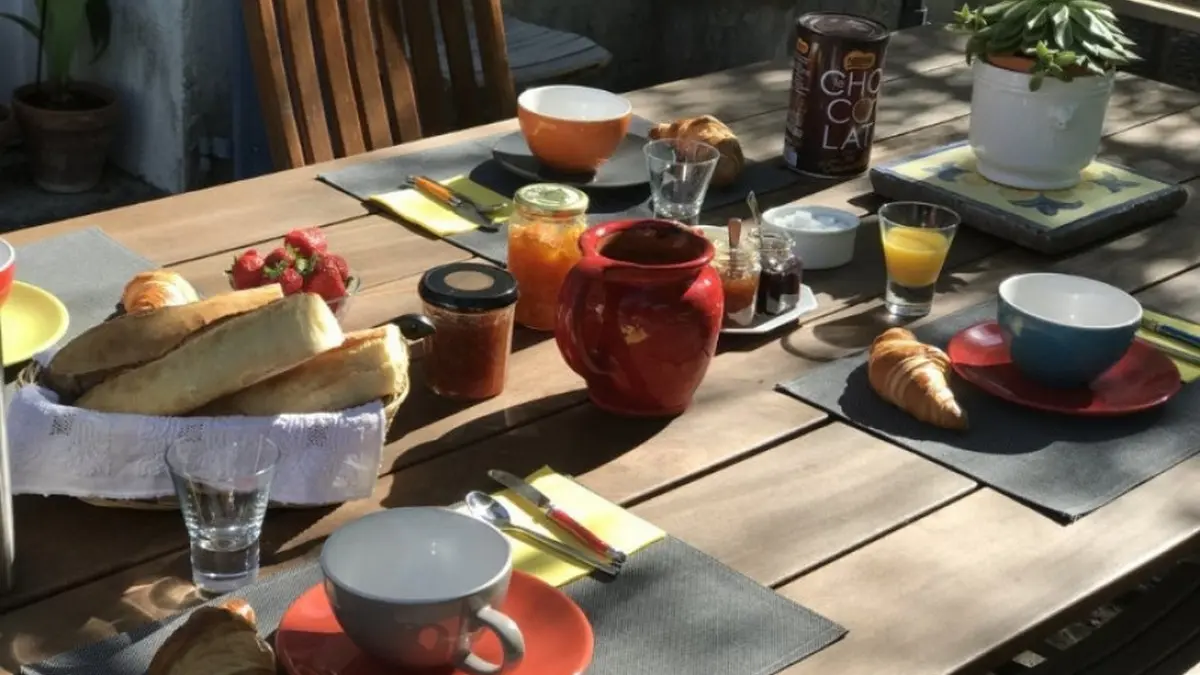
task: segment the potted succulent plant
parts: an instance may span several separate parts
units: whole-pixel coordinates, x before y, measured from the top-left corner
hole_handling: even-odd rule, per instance
[[[93,49],[92,60],[98,59],[109,46],[111,17],[108,0],[36,0],[38,22],[6,12],[1,15],[26,29],[40,45],[37,81],[17,88],[13,98],[14,111],[24,137],[35,182],[46,191],[65,193],[80,192],[93,188],[102,176],[117,118],[116,93],[98,84],[71,80],[71,71],[77,50],[89,35]]]
[[[971,35],[966,44],[966,60],[973,65],[974,80],[969,136],[980,174],[991,181],[1023,189],[1041,190],[1066,189],[1080,182],[1080,171],[1093,160],[1098,150],[1116,69],[1139,58],[1132,50],[1135,45],[1123,32],[1110,6],[1096,0],[1003,0],[974,9],[965,5],[955,13],[955,27]]]

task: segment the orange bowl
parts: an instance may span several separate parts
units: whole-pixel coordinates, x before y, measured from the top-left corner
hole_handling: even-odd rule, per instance
[[[592,173],[612,156],[628,131],[632,115],[632,105],[626,98],[600,89],[568,85],[554,85],[525,90],[518,99],[518,119],[522,133],[532,153],[540,162],[556,170],[572,173]]]

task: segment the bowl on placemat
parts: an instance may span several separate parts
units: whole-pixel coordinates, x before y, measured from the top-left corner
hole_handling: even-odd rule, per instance
[[[1141,304],[1128,293],[1108,284],[1084,277],[1053,273],[1031,273],[1010,277],[1000,285],[997,319],[1014,364],[1026,377],[1046,386],[1067,388],[1085,386],[1117,363],[1130,348],[1142,317]]]
[[[773,229],[785,232],[792,240],[795,253],[802,260],[806,270],[821,270],[835,268],[849,263],[854,256],[856,236],[860,223],[859,217],[851,212],[829,207],[798,204],[787,204],[769,209],[762,214],[764,229]]]
[[[532,153],[545,165],[562,172],[581,174],[594,172],[611,157],[626,136],[632,119],[632,105],[626,98],[600,89],[570,85],[553,85],[528,89],[519,96],[517,116],[522,133]]]

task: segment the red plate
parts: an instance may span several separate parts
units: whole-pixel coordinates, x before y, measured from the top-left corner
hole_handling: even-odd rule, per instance
[[[1143,411],[1163,404],[1178,392],[1182,386],[1179,372],[1172,361],[1148,343],[1136,338],[1129,350],[1120,361],[1085,388],[1067,389],[1046,387],[1027,378],[1013,364],[999,326],[995,321],[986,321],[961,331],[951,339],[947,351],[958,376],[991,394],[1014,403],[1037,409],[1079,416],[1117,416]]]
[[[522,663],[504,675],[571,675],[582,673],[590,663],[593,655],[593,633],[589,622],[578,606],[560,591],[530,575],[514,570],[506,600],[500,609],[517,623],[525,639],[526,653]],[[279,662],[290,675],[398,675],[398,671],[375,661],[361,652],[342,631],[333,614],[322,585],[318,584],[302,594],[285,613],[276,635],[275,646]],[[486,630],[476,645],[475,654],[495,663],[501,662],[501,648],[495,636]],[[444,675],[457,675],[463,671],[453,670]]]

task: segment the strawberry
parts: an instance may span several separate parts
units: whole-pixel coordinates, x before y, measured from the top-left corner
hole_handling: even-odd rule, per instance
[[[327,250],[327,244],[325,236],[321,229],[315,228],[295,229],[288,233],[284,238],[285,245],[295,250],[299,256],[310,257],[317,253],[321,253]]]
[[[260,286],[264,282],[263,269],[266,263],[262,256],[254,249],[248,249],[235,259],[232,267],[229,271],[233,288],[239,290]]]
[[[304,279],[296,269],[290,267],[282,269],[278,276],[278,281],[282,287],[283,293],[289,295],[302,291],[304,287]]]
[[[276,248],[267,255],[265,259],[265,266],[277,270],[286,267],[290,267],[295,263],[296,257],[292,250],[285,246]]]
[[[339,272],[334,268],[328,266],[313,272],[307,281],[306,290],[319,295],[328,302],[339,301],[346,296],[346,286]]]
[[[344,282],[348,282],[350,275],[348,265],[344,258],[340,255],[329,253],[322,253],[315,258],[314,271],[319,271],[327,266],[337,270],[339,275]]]

